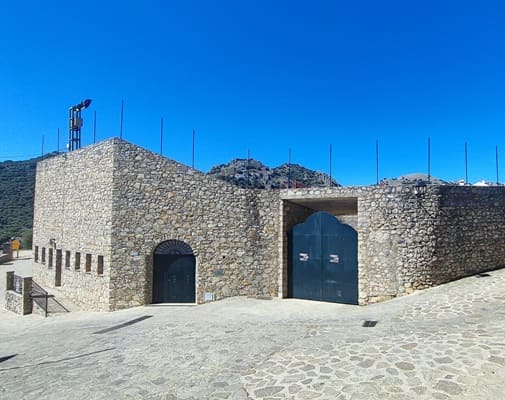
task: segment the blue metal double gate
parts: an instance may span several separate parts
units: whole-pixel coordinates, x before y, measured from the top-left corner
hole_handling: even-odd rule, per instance
[[[342,224],[332,215],[326,212],[317,212],[311,216],[303,223],[295,226],[292,231],[290,240],[291,254],[289,273],[289,293],[290,297],[305,299],[352,304],[358,304],[358,272],[357,249],[357,232],[348,225]]]

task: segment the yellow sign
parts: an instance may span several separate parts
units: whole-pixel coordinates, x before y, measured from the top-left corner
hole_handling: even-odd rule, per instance
[[[14,252],[15,251],[19,250],[20,246],[20,244],[19,240],[16,239],[11,242],[11,248]]]

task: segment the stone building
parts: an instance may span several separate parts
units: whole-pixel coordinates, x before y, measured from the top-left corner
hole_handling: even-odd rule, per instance
[[[114,310],[152,303],[200,303],[237,295],[300,298],[362,304],[383,300],[505,265],[505,189],[501,187],[419,186],[385,186],[268,190],[241,189],[122,140],[116,138],[39,162],[36,179],[34,226],[34,281],[45,287],[57,287],[76,303],[89,310]]]

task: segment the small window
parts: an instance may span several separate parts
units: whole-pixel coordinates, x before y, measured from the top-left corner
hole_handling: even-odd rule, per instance
[[[102,256],[98,256],[97,265],[97,274],[99,275],[103,275],[104,267],[104,257]]]
[[[54,249],[50,248],[48,250],[48,268],[52,268],[53,266],[53,250]]]
[[[61,270],[62,262],[62,251],[61,249],[57,249],[56,252],[56,258],[55,265],[57,269]]]
[[[46,255],[46,251],[45,247],[42,247],[41,258],[42,265],[43,264],[45,264]]]
[[[70,251],[66,251],[65,254],[65,269],[70,269],[70,259],[71,253]]]
[[[75,270],[78,271],[80,270],[80,256],[81,256],[80,252],[76,252],[75,255]]]
[[[34,257],[34,261],[37,262],[39,261],[39,247],[37,246],[35,246]]]
[[[91,273],[91,265],[92,255],[90,254],[86,254],[85,263],[85,272],[89,273],[90,271]]]

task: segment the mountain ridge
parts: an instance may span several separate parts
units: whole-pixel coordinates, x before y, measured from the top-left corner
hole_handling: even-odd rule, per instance
[[[308,187],[341,186],[335,180],[330,178],[327,174],[309,169],[297,164],[289,164],[285,163],[273,168],[268,167],[260,161],[253,159],[248,159],[236,158],[225,164],[220,164],[215,166],[210,169],[207,175],[220,179],[244,188],[267,189],[276,189],[292,187]]]

